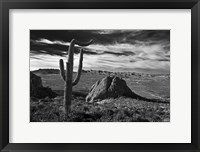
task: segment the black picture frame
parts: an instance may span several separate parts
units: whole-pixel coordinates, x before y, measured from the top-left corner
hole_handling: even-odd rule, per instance
[[[200,93],[198,93],[200,85],[200,73],[199,75],[200,62],[200,4],[199,0],[1,0],[0,5],[0,75],[0,149],[3,151],[142,151],[153,151],[157,150],[162,151],[176,151],[195,152],[200,151],[200,100],[199,102]],[[84,144],[76,143],[54,143],[50,144],[46,143],[9,143],[9,9],[191,9],[191,46],[192,61],[191,66],[192,71],[191,74],[192,78],[191,85],[192,90],[191,91],[192,98],[191,99],[192,103],[191,112],[192,118],[191,129],[191,143],[139,143],[141,144],[135,143],[123,143],[119,144],[115,143],[88,143]]]

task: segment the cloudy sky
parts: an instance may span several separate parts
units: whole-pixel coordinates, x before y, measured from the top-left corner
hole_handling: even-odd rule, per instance
[[[67,52],[70,41],[74,38],[80,41],[84,42],[88,41],[93,38],[94,42],[90,46],[84,47],[83,70],[95,70],[118,71],[124,71],[146,73],[170,73],[170,30],[30,30],[30,69],[35,70],[45,68],[50,68],[59,69],[59,59],[67,60]],[[78,65],[79,57],[79,46],[75,46],[74,65],[74,70],[76,70]]]

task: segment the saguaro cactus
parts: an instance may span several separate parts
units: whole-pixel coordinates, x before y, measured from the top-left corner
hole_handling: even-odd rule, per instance
[[[68,52],[68,61],[66,63],[66,72],[64,69],[64,63],[62,59],[61,58],[59,62],[60,66],[60,73],[65,83],[64,90],[64,101],[65,113],[68,114],[71,110],[71,103],[72,87],[78,83],[80,79],[82,69],[83,53],[83,49],[80,50],[80,55],[78,71],[76,77],[74,81],[72,83],[73,75],[73,69],[74,51],[74,45],[76,44],[80,46],[86,46],[90,45],[93,41],[94,40],[90,40],[90,41],[85,43],[81,42],[76,41],[78,40],[73,39],[72,40],[69,47]]]

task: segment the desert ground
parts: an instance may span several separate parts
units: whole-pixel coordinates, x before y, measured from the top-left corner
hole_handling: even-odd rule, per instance
[[[71,113],[67,117],[63,112],[63,96],[64,82],[59,74],[59,70],[51,69],[39,69],[41,70],[32,71],[33,73],[41,78],[43,86],[51,88],[57,95],[55,98],[46,97],[42,99],[31,97],[30,104],[30,121],[33,122],[170,122],[170,74],[146,74],[131,72],[119,72],[97,71],[92,70],[88,71],[82,70],[81,78],[78,84],[73,87],[72,104],[72,109]],[[126,81],[127,85],[132,91],[141,96],[147,99],[153,99],[151,100],[140,100],[128,97],[121,96],[117,98],[110,98],[102,100],[98,102],[91,103],[87,103],[85,99],[91,87],[97,81],[109,75],[117,76],[122,78]]]

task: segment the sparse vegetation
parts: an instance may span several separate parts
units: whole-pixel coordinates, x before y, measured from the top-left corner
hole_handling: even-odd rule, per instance
[[[85,98],[90,88],[97,80],[101,79],[111,73],[106,73],[104,72],[100,74],[94,71],[92,73],[88,71],[83,71],[79,84],[73,88],[72,103],[71,105],[72,109],[71,113],[67,117],[63,111],[64,110],[63,103],[63,82],[59,74],[45,74],[36,72],[37,75],[41,77],[44,86],[47,87],[48,86],[60,96],[58,96],[52,99],[48,97],[43,99],[31,98],[30,104],[30,108],[31,112],[30,119],[31,122],[61,122],[65,121],[70,122],[132,122],[170,122],[170,105],[169,101],[170,99],[169,88],[170,80],[168,75],[161,75],[153,76],[149,75],[139,76],[140,75],[130,73],[128,77],[124,78],[130,88],[138,94],[144,97],[148,98],[157,99],[161,99],[166,101],[166,103],[148,102],[143,100],[139,100],[126,97],[121,97],[114,99],[108,99],[100,100],[94,103],[86,103]]]
[[[91,103],[93,104],[86,103],[84,97],[73,97],[72,104],[72,109],[71,113],[67,116],[63,113],[63,107],[62,105],[63,97],[57,97],[53,102],[48,98],[46,102],[41,100],[33,101],[35,99],[32,99],[31,104],[31,122],[53,122],[57,121],[61,122],[65,121],[70,122],[153,122],[170,121],[170,107],[168,103],[154,103],[143,101],[139,101],[135,99],[122,97],[115,99],[107,99],[103,104],[99,103]]]

